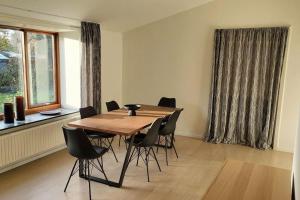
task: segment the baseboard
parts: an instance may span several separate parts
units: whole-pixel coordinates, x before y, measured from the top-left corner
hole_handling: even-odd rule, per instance
[[[18,161],[10,164],[6,166],[0,168],[0,173],[3,173],[7,171],[11,170],[20,166],[28,163],[41,158],[54,153],[61,150],[66,148],[66,145],[63,144],[56,147],[52,148],[48,150],[37,154],[24,159]]]
[[[199,133],[193,132],[184,131],[176,130],[175,135],[178,135],[188,137],[199,139],[203,139],[204,137],[203,135],[198,132]]]

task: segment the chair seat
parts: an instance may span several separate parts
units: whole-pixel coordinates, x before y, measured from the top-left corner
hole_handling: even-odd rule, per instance
[[[101,156],[107,152],[108,150],[108,148],[96,146],[97,145],[93,145],[94,150],[96,151],[99,156]]]
[[[140,133],[136,135],[135,138],[144,139],[146,136],[146,134],[144,133]]]
[[[141,134],[137,134],[134,139],[133,144],[133,145],[137,146],[135,145],[140,145],[145,137],[146,137],[146,134],[145,134],[139,133]],[[130,143],[131,138],[129,138],[125,140],[126,143]]]
[[[165,129],[164,128],[166,124],[167,123],[162,123],[160,126],[159,130]]]
[[[114,134],[107,133],[92,131],[85,131],[88,137],[93,139],[104,138],[111,138],[117,136]]]
[[[161,131],[164,129],[160,129],[162,130],[159,130],[158,135],[161,136],[167,136],[172,134],[172,132],[167,132]]]

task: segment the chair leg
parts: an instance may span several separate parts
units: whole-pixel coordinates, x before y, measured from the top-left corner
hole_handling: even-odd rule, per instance
[[[107,140],[109,144],[109,147],[108,147],[112,152],[115,158],[116,162],[118,162],[118,160],[114,151],[113,146],[112,148],[112,143],[114,139],[113,137],[111,141],[108,139]]]
[[[133,147],[135,148],[133,149],[129,158],[129,162],[128,162],[129,164],[132,160],[136,150],[137,150],[137,147]]]
[[[173,144],[176,140],[175,139],[175,133],[172,134],[173,142]]]
[[[161,170],[161,169],[158,161],[155,153],[152,147],[149,148],[151,149],[156,162],[159,169],[160,172]],[[149,149],[149,151],[150,151],[150,150]]]
[[[159,147],[160,143],[160,139],[162,139],[160,137],[162,136],[158,136],[158,145],[156,151],[157,154],[158,152]]]
[[[167,166],[168,164],[168,156],[167,149],[168,151],[168,146],[167,142],[168,144],[167,137],[166,135],[165,138],[165,148],[166,162]]]
[[[128,147],[126,142],[125,142],[127,138],[128,137],[124,136],[125,147],[127,151],[127,149]]]
[[[90,171],[89,166],[90,168],[89,164],[89,160],[86,161],[87,163],[88,176],[87,176],[89,187],[89,199],[91,200],[91,191],[90,178]]]
[[[148,182],[150,182],[149,173],[149,169],[148,165],[149,161],[149,155],[150,149],[147,153],[147,148],[145,148],[145,152],[146,156],[145,161],[146,159],[146,164],[147,174]]]
[[[138,152],[136,165],[137,167],[138,165],[140,154],[140,147],[136,147],[138,148]]]
[[[74,165],[72,169],[69,177],[65,187],[64,192],[66,192],[67,188],[71,178],[73,175],[74,170],[76,165],[78,161],[78,159],[77,159],[74,164]]]
[[[87,175],[87,166],[85,161],[84,168],[85,173],[84,174],[86,179]]]
[[[174,142],[172,146],[175,152],[177,158],[178,160],[178,156],[175,146]]]
[[[119,148],[121,143],[121,138],[122,136],[120,134],[119,139]]]

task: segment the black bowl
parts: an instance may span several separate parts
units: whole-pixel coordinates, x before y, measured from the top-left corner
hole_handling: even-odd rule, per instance
[[[127,104],[123,106],[128,110],[137,110],[142,106],[138,104]]]
[[[141,105],[137,104],[127,104],[123,106],[128,110],[128,115],[132,116],[136,116],[136,112],[135,111],[139,109],[140,109]]]

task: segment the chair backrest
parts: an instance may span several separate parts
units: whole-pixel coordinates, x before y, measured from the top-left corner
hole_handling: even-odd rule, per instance
[[[157,140],[158,136],[158,132],[161,124],[163,120],[163,118],[159,118],[153,122],[146,135],[142,142],[145,146],[153,146]]]
[[[114,101],[106,102],[107,111],[109,112],[114,110],[118,110],[120,108],[117,102],[113,100]]]
[[[181,112],[181,111],[178,110],[174,112],[169,116],[168,120],[163,128],[160,131],[159,130],[160,134],[166,135],[174,133],[176,128],[176,123],[178,119]]]
[[[176,100],[177,99],[173,98],[162,97],[159,102],[158,105],[158,106],[167,107],[176,108]]]
[[[90,141],[82,129],[72,128],[64,126],[62,127],[64,135],[64,136],[68,151],[71,155],[77,158],[82,159],[93,159],[98,157],[98,155],[94,149]]]
[[[96,115],[97,115],[97,113],[94,107],[90,106],[82,108],[79,109],[79,110],[81,118],[82,119]]]

